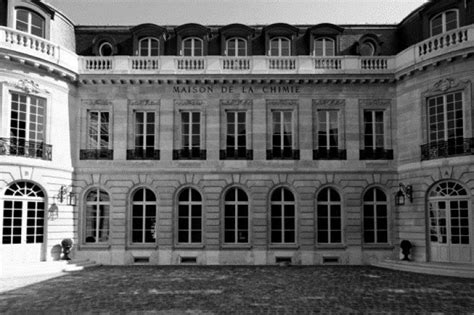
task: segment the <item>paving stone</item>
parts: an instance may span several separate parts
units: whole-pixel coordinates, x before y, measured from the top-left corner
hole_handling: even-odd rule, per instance
[[[0,313],[95,313],[114,314],[119,313],[142,314],[211,314],[234,313],[282,314],[304,314],[324,312],[355,313],[378,313],[382,312],[411,313],[427,312],[466,313],[474,312],[474,280],[412,273],[382,269],[368,266],[350,266],[276,267],[204,266],[104,266],[66,274],[62,276],[48,279],[37,278],[38,283],[30,284],[34,279],[23,278],[26,286],[0,292]],[[19,280],[10,279],[18,286]]]

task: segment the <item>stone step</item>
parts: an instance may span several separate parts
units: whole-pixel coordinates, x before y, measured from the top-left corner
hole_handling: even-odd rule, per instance
[[[474,265],[470,264],[459,264],[445,263],[423,262],[400,261],[390,260],[385,260],[375,263],[371,264],[374,266],[388,269],[412,272],[427,274],[446,276],[458,277],[467,278],[474,278]]]

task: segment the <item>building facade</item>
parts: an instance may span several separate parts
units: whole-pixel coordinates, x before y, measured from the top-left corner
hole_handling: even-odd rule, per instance
[[[473,211],[474,173],[473,154],[474,0],[431,1],[418,8],[397,25],[291,25],[280,23],[265,26],[227,25],[220,26],[186,25],[88,26],[74,25],[64,14],[41,0],[4,0],[0,2],[0,252],[2,264],[58,259],[58,246],[63,238],[74,239],[73,257],[90,259],[105,264],[272,264],[283,262],[305,265],[330,263],[365,264],[400,256],[400,240],[413,242],[412,260],[474,264],[474,226]]]

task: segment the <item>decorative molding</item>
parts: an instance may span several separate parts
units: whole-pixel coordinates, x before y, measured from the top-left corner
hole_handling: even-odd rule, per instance
[[[343,99],[313,99],[312,101],[312,105],[315,106],[341,106],[345,105],[345,100]]]
[[[450,78],[446,78],[440,80],[436,82],[433,86],[428,92],[433,93],[442,92],[446,92],[446,91],[458,88],[465,88],[469,81],[460,81]]]
[[[130,100],[128,101],[129,105],[134,106],[155,106],[160,105],[161,101],[159,100],[150,100],[147,99],[143,100]]]
[[[254,100],[236,100],[232,99],[234,100],[220,100],[220,105],[223,106],[248,106],[252,105],[253,101]]]
[[[266,100],[266,104],[270,106],[298,106],[298,100],[294,99],[289,100],[283,99],[285,100]]]
[[[105,106],[112,105],[112,103],[110,100],[104,99],[97,99],[93,100],[87,99],[83,99],[82,102],[83,105],[90,106],[102,105]]]
[[[177,106],[200,106],[204,104],[204,101],[202,100],[196,100],[192,99],[194,100],[174,100],[174,105]]]
[[[391,105],[392,101],[393,100],[387,99],[359,99],[359,104],[360,106],[369,107],[387,107]]]
[[[21,79],[15,82],[13,81],[6,81],[0,82],[7,85],[20,90],[28,94],[37,94],[42,93],[51,94],[48,90],[40,88],[39,84],[34,81],[35,80],[27,79]]]

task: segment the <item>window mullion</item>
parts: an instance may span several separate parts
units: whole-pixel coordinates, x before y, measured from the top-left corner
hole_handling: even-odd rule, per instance
[[[448,137],[448,114],[447,103],[447,99],[446,95],[443,95],[443,113],[444,131],[444,141],[448,141],[449,140]]]

